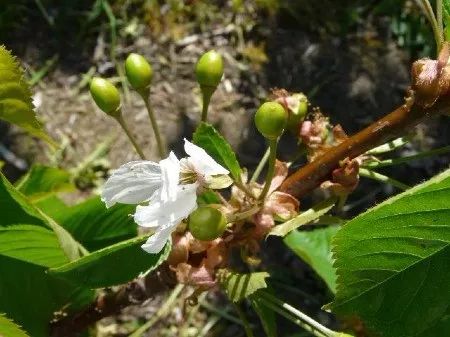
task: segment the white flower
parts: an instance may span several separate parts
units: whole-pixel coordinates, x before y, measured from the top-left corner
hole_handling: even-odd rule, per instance
[[[112,172],[111,176],[106,182],[103,188],[102,195],[102,200],[108,208],[112,206],[116,203],[131,204],[138,204],[142,202],[150,200],[155,193],[161,188],[166,191],[165,194],[170,192],[173,197],[175,188],[178,184],[180,167],[179,162],[175,155],[171,152],[168,158],[160,161],[159,164],[151,161],[133,161],[123,165],[118,169]]]
[[[146,251],[153,254],[160,252],[163,248],[180,222],[197,208],[196,197],[196,192],[201,183],[213,176],[226,175],[230,172],[217,163],[201,148],[185,140],[184,148],[189,157],[180,160],[171,152],[169,157],[157,163],[149,161],[134,161],[126,164],[115,170],[105,184],[102,194],[102,199],[108,208],[116,203],[139,204],[147,201],[148,205],[138,205],[134,217],[135,222],[140,226],[153,229],[154,233],[142,247]],[[180,170],[192,172],[196,178],[188,184],[180,184]]]
[[[189,157],[181,160],[182,166],[184,163],[187,167],[191,167],[196,173],[205,177],[209,176],[220,175],[228,175],[229,171],[216,162],[212,157],[207,154],[205,150],[198,146],[184,139],[184,148]]]

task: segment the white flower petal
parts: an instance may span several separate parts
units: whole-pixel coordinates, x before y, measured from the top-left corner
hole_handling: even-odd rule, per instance
[[[197,173],[201,174],[205,176],[220,175],[229,174],[229,171],[216,162],[212,157],[207,154],[205,150],[192,143],[185,139],[184,140],[184,147],[185,151],[189,156],[188,160],[190,164],[194,167]]]
[[[174,200],[177,194],[179,181],[180,171],[180,162],[172,151],[167,158],[159,162],[161,169],[162,186],[161,189],[161,201]]]
[[[196,190],[198,186],[197,184],[190,184],[188,185],[179,185],[176,196],[174,200],[163,201],[159,198],[156,197],[150,201],[149,205],[145,206],[137,206],[134,218],[135,221],[139,226],[152,228],[164,226],[168,224],[178,224],[181,220],[185,218],[197,208],[196,197]]]
[[[161,187],[161,169],[158,164],[150,161],[132,161],[113,171],[112,174],[105,184],[102,191],[102,200],[108,208],[112,206],[116,203],[133,204],[137,204],[150,199],[155,192]]]
[[[172,224],[163,228],[158,228],[154,234],[146,241],[146,243],[141,246],[142,249],[151,254],[156,254],[160,252],[164,247],[167,242],[170,238],[172,233],[176,228],[178,224]]]

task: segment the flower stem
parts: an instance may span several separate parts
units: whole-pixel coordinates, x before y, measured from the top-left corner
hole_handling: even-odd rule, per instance
[[[256,205],[245,211],[233,214],[228,215],[227,217],[227,221],[228,223],[235,222],[246,219],[259,212],[261,208],[259,205]]]
[[[202,122],[206,122],[207,120],[208,109],[211,98],[215,88],[212,90],[208,87],[203,87],[202,90],[202,113],[201,120]]]
[[[134,137],[131,133],[127,125],[124,120],[121,112],[118,113],[118,114],[114,116],[116,120],[120,125],[126,134],[128,138],[132,144],[142,160],[145,160],[145,156],[139,145],[137,143]]]
[[[244,313],[237,303],[233,303],[233,305],[237,313],[243,324],[247,337],[254,337],[254,336],[249,323]]]
[[[405,163],[414,160],[425,158],[431,156],[443,154],[450,152],[450,146],[447,146],[440,148],[422,152],[415,155],[410,156],[384,160],[380,161],[374,161],[363,164],[362,166],[368,168],[376,168],[390,166]]]
[[[267,195],[274,175],[276,158],[277,150],[278,139],[274,139],[276,140],[269,140],[269,148],[270,152],[269,157],[269,163],[268,171],[266,176],[264,188],[260,196],[259,197],[260,200],[264,200]]]
[[[364,177],[379,181],[385,183],[387,183],[402,190],[406,190],[410,188],[411,187],[401,182],[389,177],[384,175],[364,168],[360,168],[359,170],[359,174]]]
[[[258,179],[260,174],[266,163],[269,157],[270,152],[270,148],[267,148],[266,152],[265,153],[261,159],[251,178],[250,182],[254,182]]]
[[[439,27],[440,27],[438,23],[434,14],[433,9],[429,1],[430,0],[416,0],[419,4],[427,18],[432,28],[436,43],[437,47],[437,51],[439,52],[442,46],[443,40],[442,31],[440,31]]]
[[[137,91],[143,100],[145,104],[151,123],[157,144],[159,154],[160,158],[164,158],[166,154],[165,148],[161,136],[160,132],[154,112],[150,103],[149,94],[149,90],[147,87],[146,89]]]

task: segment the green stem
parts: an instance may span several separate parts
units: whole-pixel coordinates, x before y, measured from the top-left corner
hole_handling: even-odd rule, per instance
[[[170,310],[173,306],[178,296],[183,289],[184,288],[184,284],[178,284],[174,289],[167,300],[163,305],[149,321],[140,327],[131,334],[130,333],[129,337],[140,337],[149,329],[160,319],[169,313]]]
[[[410,188],[411,187],[401,182],[389,177],[373,171],[364,168],[360,168],[359,171],[360,176],[361,176],[375,180],[385,183],[387,183],[402,190],[406,190]]]
[[[384,160],[382,161],[375,161],[366,163],[361,166],[368,168],[377,168],[395,165],[407,162],[414,160],[425,158],[431,156],[443,154],[450,152],[450,146],[446,146],[441,148],[440,148],[422,152],[415,155],[404,157]]]
[[[270,153],[270,148],[267,148],[267,149],[264,155],[261,159],[251,178],[250,182],[254,182],[258,179],[260,174],[266,163],[269,157]]]
[[[159,156],[162,158],[164,158],[166,154],[165,148],[161,136],[160,132],[155,115],[150,103],[149,95],[149,91],[148,89],[144,89],[144,90],[138,92],[145,104],[149,116],[156,140],[158,148]]]
[[[128,138],[132,144],[142,160],[145,160],[145,156],[139,145],[137,143],[134,137],[131,133],[127,125],[124,120],[121,112],[119,111],[118,115],[113,116],[117,121],[120,125],[126,134]]]
[[[233,305],[237,313],[243,324],[244,329],[246,333],[247,337],[254,337],[254,336],[249,323],[244,313],[237,303],[233,303]]]
[[[269,148],[270,152],[269,157],[269,163],[268,171],[266,176],[264,188],[260,196],[259,195],[259,200],[264,200],[268,193],[274,175],[276,159],[277,149],[278,139],[274,139],[276,140],[269,140]]]
[[[207,117],[209,105],[212,95],[215,89],[214,87],[211,91],[211,88],[209,87],[203,87],[201,88],[202,94],[202,113],[201,120],[202,122],[206,122],[207,121]]]
[[[435,39],[437,47],[437,51],[439,52],[441,48],[443,41],[443,37],[439,29],[439,25],[434,14],[432,7],[429,1],[430,0],[415,0],[417,1],[424,12],[431,25]]]
[[[316,330],[298,318],[286,311],[267,300],[261,297],[261,301],[263,305],[284,317],[305,330],[313,334],[314,336],[319,337],[331,337],[328,335],[326,335]]]
[[[261,294],[261,299],[263,299],[265,303],[272,303],[278,307],[282,309],[292,315],[299,320],[305,325],[309,326],[313,331],[319,332],[322,336],[332,337],[337,336],[338,333],[324,326],[312,318],[290,305],[280,300],[274,296],[268,293],[263,291]]]

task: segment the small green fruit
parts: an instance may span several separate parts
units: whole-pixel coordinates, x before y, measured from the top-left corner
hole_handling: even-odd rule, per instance
[[[226,227],[227,222],[225,217],[222,212],[215,208],[208,206],[201,206],[192,213],[189,218],[189,229],[194,238],[203,241],[210,241],[220,237],[223,233]]]
[[[109,81],[105,79],[97,77],[94,77],[90,84],[90,90],[92,97],[99,108],[103,111],[108,114],[113,114],[119,109],[120,105],[120,96],[119,92],[115,86]]]
[[[258,130],[263,136],[267,138],[272,140],[278,138],[283,132],[287,122],[288,114],[282,105],[276,102],[266,102],[260,106],[256,113],[255,118],[255,123]]]
[[[148,87],[151,83],[153,76],[153,71],[151,66],[143,56],[135,53],[131,53],[127,58],[125,62],[125,67],[126,75],[132,87],[136,90],[142,89]]]
[[[205,87],[216,88],[220,82],[224,72],[223,65],[223,61],[221,55],[215,51],[211,50],[202,55],[196,65],[195,71],[197,80],[201,87]]]

